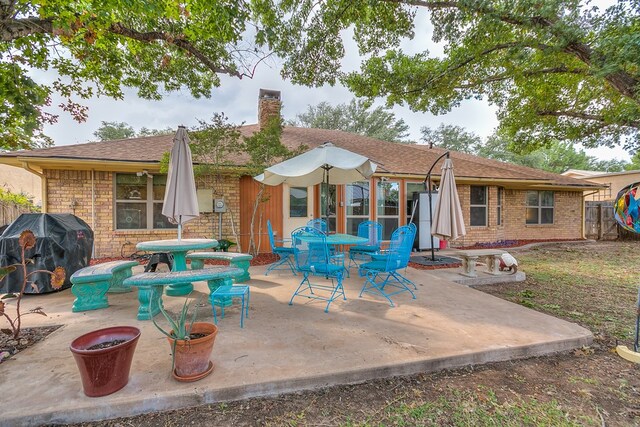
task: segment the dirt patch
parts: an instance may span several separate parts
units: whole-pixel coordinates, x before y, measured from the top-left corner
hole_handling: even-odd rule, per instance
[[[33,328],[25,328],[21,330],[21,334],[17,340],[11,335],[0,333],[0,363],[2,363],[19,352],[37,343],[45,338],[54,331],[61,327],[61,325],[52,326]]]

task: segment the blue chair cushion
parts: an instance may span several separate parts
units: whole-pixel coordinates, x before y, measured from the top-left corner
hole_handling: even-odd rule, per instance
[[[295,249],[292,247],[275,247],[274,252],[274,253],[279,254],[277,253],[288,254],[293,254],[295,253]]]
[[[380,247],[376,245],[355,245],[350,248],[350,252],[376,252],[380,250]]]
[[[386,269],[387,263],[386,261],[371,261],[373,262],[368,262],[361,265],[359,269],[365,269],[370,270],[383,271]]]
[[[334,275],[344,271],[344,266],[340,265],[331,264],[327,264],[321,263],[323,264],[313,264],[309,266],[300,267],[300,270],[309,272],[317,274],[321,274]]]

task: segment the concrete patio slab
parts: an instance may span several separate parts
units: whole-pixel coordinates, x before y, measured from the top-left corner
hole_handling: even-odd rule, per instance
[[[332,302],[329,313],[324,312],[324,304],[298,297],[290,307],[288,302],[299,280],[289,274],[263,276],[266,267],[252,267],[250,316],[240,330],[238,304],[225,310],[226,317],[217,323],[220,329],[213,351],[214,373],[195,383],[180,383],[171,378],[171,359],[169,344],[151,322],[136,320],[137,304],[136,292],[109,295],[110,308],[80,313],[71,313],[73,296],[69,289],[55,294],[28,296],[22,301],[26,309],[42,305],[49,317],[29,316],[24,319],[25,326],[62,324],[61,328],[39,343],[0,365],[0,386],[4,392],[1,399],[3,410],[0,425],[7,426],[78,422],[128,416],[149,412],[363,381],[374,378],[409,374],[553,353],[591,344],[592,334],[577,325],[542,314],[445,279],[444,270],[417,270],[409,268],[407,274],[417,285],[416,300],[407,293],[394,296],[397,307],[392,308],[381,298],[370,295],[357,298],[363,281],[355,274],[344,282],[348,300]],[[68,347],[72,339],[90,330],[117,325],[135,325],[143,331],[135,354],[129,384],[113,395],[90,399],[83,394],[79,375]],[[182,297],[164,297],[166,307],[177,312],[183,303]],[[214,321],[208,304],[200,310],[200,320]],[[197,283],[197,293],[206,294],[206,285]]]

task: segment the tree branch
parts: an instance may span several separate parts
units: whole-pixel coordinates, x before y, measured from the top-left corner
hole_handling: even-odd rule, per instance
[[[526,77],[530,77],[547,74],[567,74],[590,75],[587,69],[570,69],[561,65],[560,67],[546,68],[537,70],[525,71],[522,74]],[[455,86],[460,89],[469,89],[477,86],[480,84],[492,83],[500,81],[509,80],[514,78],[514,74],[510,73],[504,73],[497,75],[488,77],[488,78],[476,81],[472,84],[466,84]]]
[[[157,31],[143,33],[126,27],[120,23],[116,23],[111,25],[109,30],[113,33],[135,40],[145,42],[149,42],[162,40],[179,48],[190,53],[209,69],[215,73],[225,74],[242,79],[243,75],[247,76],[246,74],[242,74],[235,70],[220,66],[210,59],[190,42],[180,37],[176,37],[166,33]]]
[[[540,116],[565,117],[575,118],[584,120],[588,120],[598,122],[603,124],[607,124],[607,122],[603,116],[599,115],[590,114],[582,112],[576,111],[557,111],[541,110],[536,113]],[[623,126],[627,126],[636,128],[640,128],[640,121],[635,120],[633,121],[628,121],[624,123],[618,123]]]
[[[53,34],[53,25],[51,19],[28,18],[18,19],[13,19],[9,18],[0,20],[0,40],[3,42],[10,42],[19,38],[34,34]]]

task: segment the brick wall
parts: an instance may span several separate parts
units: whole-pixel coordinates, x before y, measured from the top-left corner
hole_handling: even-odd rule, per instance
[[[488,226],[470,226],[470,185],[457,185],[458,191],[464,218],[467,235],[452,242],[452,246],[464,246],[471,245],[477,242],[491,242],[506,240],[582,239],[582,192],[554,191],[554,224],[534,225],[526,224],[526,190],[504,189],[502,207],[503,212],[501,225],[497,225],[497,186],[488,186]]]
[[[127,256],[135,251],[135,243],[142,241],[173,238],[177,237],[177,229],[160,230],[114,230],[114,201],[113,197],[114,173],[96,171],[93,176],[94,214],[92,218],[92,180],[91,171],[46,170],[49,213],[71,213],[83,219],[94,231],[94,258],[113,257],[123,255]],[[217,184],[215,198],[223,197],[227,204],[227,212],[222,215],[222,237],[236,242],[232,229],[232,220],[237,232],[239,228],[239,177],[222,177]],[[219,213],[203,213],[200,217],[185,224],[183,231],[183,238],[219,238]],[[197,177],[196,184],[198,189],[213,187],[213,179],[209,177]]]

